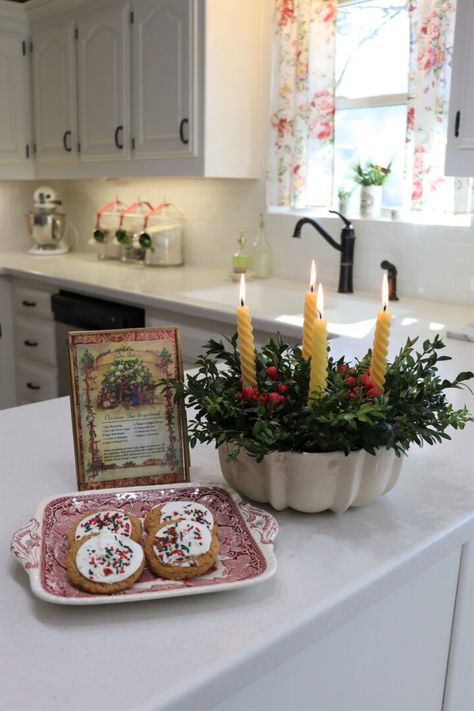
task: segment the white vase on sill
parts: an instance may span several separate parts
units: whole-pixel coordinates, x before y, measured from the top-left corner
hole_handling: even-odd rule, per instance
[[[361,186],[360,195],[360,213],[361,217],[374,218],[380,217],[381,211],[383,187],[382,185],[372,185],[368,186]]]

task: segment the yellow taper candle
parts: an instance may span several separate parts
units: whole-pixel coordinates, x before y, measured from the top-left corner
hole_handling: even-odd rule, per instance
[[[314,321],[312,345],[309,394],[309,398],[319,397],[324,394],[327,384],[328,352],[328,344],[327,321],[323,319],[323,311],[324,305],[322,284],[318,286],[317,299],[317,304],[318,316]]]
[[[383,392],[385,379],[391,320],[391,313],[388,309],[388,283],[387,274],[384,273],[382,289],[382,301],[383,309],[377,313],[377,317],[373,344],[370,371],[370,377],[377,389]]]
[[[315,288],[316,280],[316,270],[314,261],[312,259],[310,281],[310,286],[305,295],[304,314],[303,337],[302,355],[307,361],[311,354],[312,347],[313,329],[314,322],[316,315],[316,292]]]
[[[240,304],[236,311],[237,319],[237,327],[243,385],[255,387],[257,383],[256,378],[256,369],[255,350],[251,317],[249,308],[245,304],[245,275],[242,273],[240,283],[240,293],[239,298]]]

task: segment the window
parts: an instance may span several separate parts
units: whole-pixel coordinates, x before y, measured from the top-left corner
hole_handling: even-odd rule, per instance
[[[359,160],[385,166],[390,162],[392,174],[384,185],[384,205],[431,212],[468,210],[473,183],[469,178],[456,180],[444,176],[452,50],[454,34],[455,0],[278,0],[274,0],[271,130],[267,192],[269,204],[298,208],[332,206],[339,187],[354,188],[352,168]]]
[[[363,163],[370,160],[383,166],[391,165],[391,175],[384,187],[384,205],[401,205],[406,125],[409,60],[409,26],[407,3],[402,0],[339,0],[336,23],[335,86],[336,111],[335,126],[334,182],[336,189],[340,186],[353,187],[351,166],[359,160]]]

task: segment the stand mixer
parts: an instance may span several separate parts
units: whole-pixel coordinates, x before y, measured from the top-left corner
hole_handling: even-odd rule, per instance
[[[34,205],[33,211],[27,214],[29,231],[35,243],[29,250],[29,254],[43,256],[63,255],[71,249],[65,239],[66,229],[66,215],[58,210],[61,203],[55,190],[47,186],[38,187],[33,195]]]

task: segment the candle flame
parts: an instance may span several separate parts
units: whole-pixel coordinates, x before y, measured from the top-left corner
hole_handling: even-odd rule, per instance
[[[310,285],[310,291],[314,293],[316,282],[316,269],[315,262],[313,259],[311,264]]]
[[[239,298],[241,306],[245,306],[245,274],[243,273],[241,274],[240,285],[240,289]]]
[[[318,287],[317,296],[317,310],[319,313],[319,318],[321,319],[323,318],[324,308],[324,297],[322,284],[320,283]]]
[[[385,271],[383,276],[382,291],[382,305],[384,311],[388,308],[389,297],[388,280],[387,274]]]

